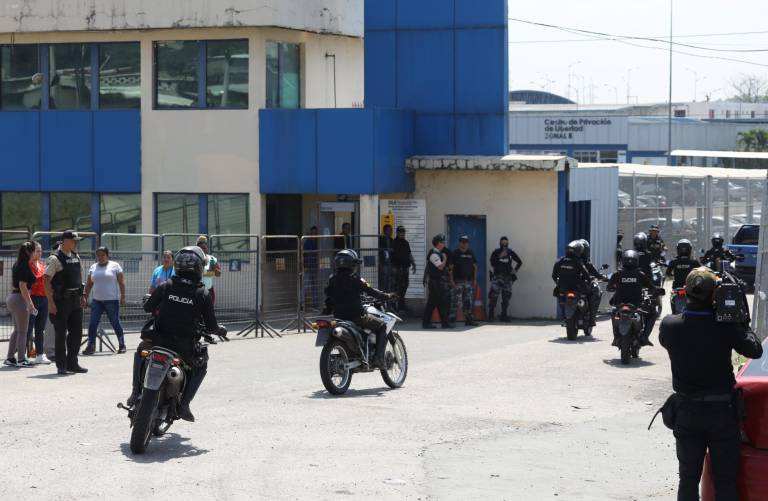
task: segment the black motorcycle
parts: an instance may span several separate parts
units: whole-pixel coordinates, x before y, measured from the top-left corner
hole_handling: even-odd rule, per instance
[[[579,291],[571,290],[560,293],[559,297],[559,301],[564,320],[564,324],[566,328],[566,335],[568,340],[577,340],[579,328],[583,330],[585,335],[590,336],[592,332],[591,313],[587,294]]]
[[[613,314],[613,326],[614,334],[619,337],[619,348],[621,356],[621,363],[625,365],[629,364],[632,358],[638,358],[640,349],[640,337],[645,327],[645,312],[637,306],[630,304],[621,304],[615,307]]]
[[[372,332],[362,329],[351,321],[336,319],[331,320],[319,319],[311,325],[317,332],[315,346],[323,348],[320,357],[320,374],[322,382],[327,391],[334,395],[342,395],[348,390],[353,374],[374,372],[373,361],[376,345],[376,335]],[[404,343],[395,327],[403,321],[400,317],[388,311],[385,302],[372,301],[364,305],[366,312],[384,321],[387,327],[387,344],[384,355],[384,366],[379,370],[384,381],[390,388],[399,388],[404,384],[408,369],[408,357]]]
[[[674,288],[671,296],[670,297],[670,303],[672,314],[678,314],[682,313],[685,308],[686,304],[686,295],[684,286],[678,288]]]

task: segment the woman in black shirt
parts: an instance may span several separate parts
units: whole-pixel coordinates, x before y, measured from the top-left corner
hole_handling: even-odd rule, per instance
[[[36,279],[29,266],[29,261],[35,250],[35,243],[26,241],[19,250],[17,259],[12,269],[12,290],[6,300],[7,308],[13,320],[14,328],[10,340],[7,358],[3,364],[16,367],[30,367],[34,364],[26,358],[27,334],[30,315],[36,315],[37,313],[29,291]],[[18,353],[18,359],[14,358]]]

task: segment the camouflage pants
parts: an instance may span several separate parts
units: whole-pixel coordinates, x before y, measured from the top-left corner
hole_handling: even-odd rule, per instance
[[[489,294],[488,298],[489,302],[489,311],[492,312],[495,310],[499,295],[501,295],[501,313],[505,315],[506,314],[511,297],[513,280],[512,275],[495,275],[491,282]]]
[[[393,290],[398,296],[398,309],[404,309],[405,305],[405,297],[409,284],[409,275],[410,267],[395,267],[393,270]]]
[[[456,320],[456,314],[460,306],[462,308],[465,320],[472,318],[473,305],[474,299],[474,290],[472,282],[466,281],[461,282],[456,282],[455,287],[451,289],[451,306],[449,316],[449,321],[453,324]]]

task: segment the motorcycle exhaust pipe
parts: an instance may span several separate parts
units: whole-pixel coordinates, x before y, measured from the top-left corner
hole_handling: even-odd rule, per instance
[[[167,380],[166,393],[170,398],[180,393],[181,389],[184,379],[184,373],[182,369],[174,366],[168,371]]]

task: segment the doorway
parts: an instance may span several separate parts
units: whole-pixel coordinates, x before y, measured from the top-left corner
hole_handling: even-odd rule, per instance
[[[470,247],[473,251],[477,260],[478,268],[478,284],[481,289],[481,297],[485,298],[487,294],[486,286],[487,282],[487,249],[486,226],[486,216],[462,215],[448,215],[448,245],[451,250],[458,248],[458,244],[459,238],[463,235],[468,236],[470,241]]]

